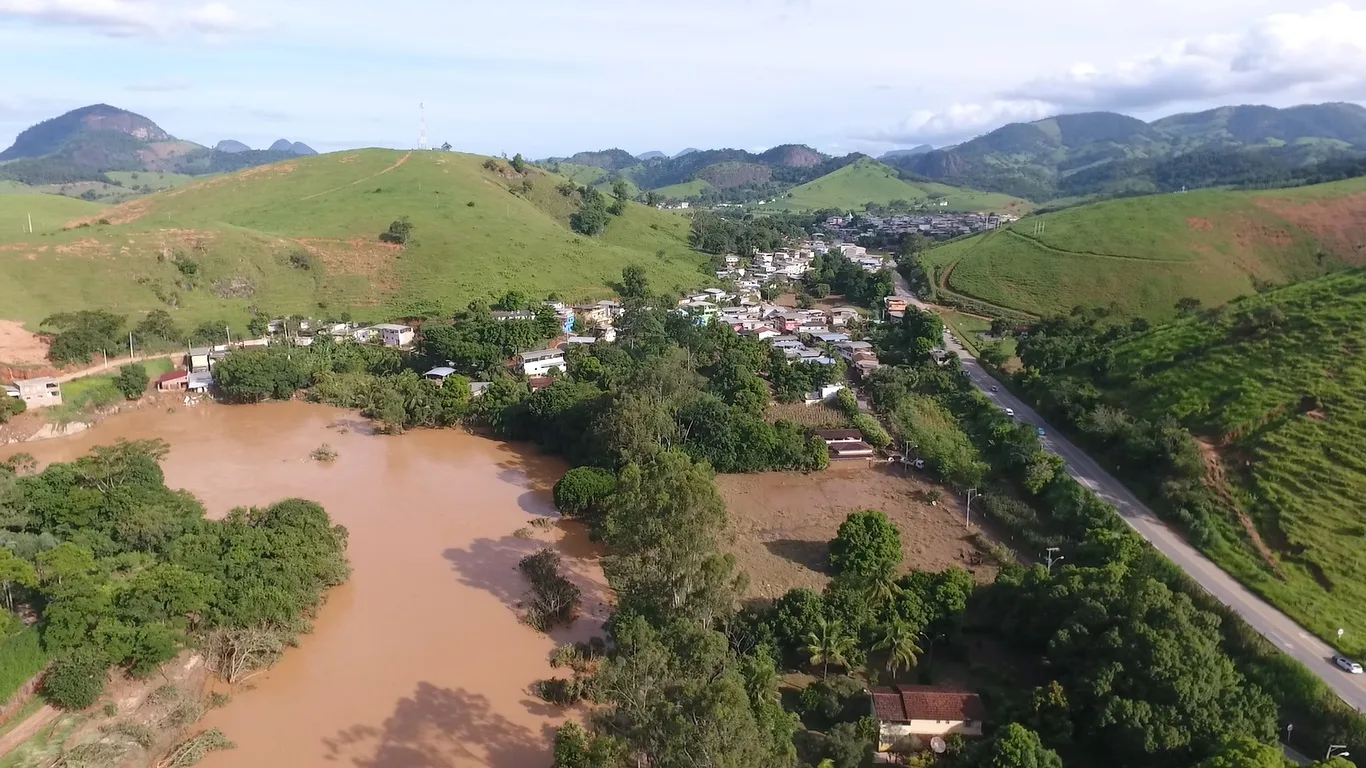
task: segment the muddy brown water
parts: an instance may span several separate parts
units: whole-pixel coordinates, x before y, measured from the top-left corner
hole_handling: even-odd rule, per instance
[[[555,516],[548,492],[565,465],[533,451],[453,430],[422,430],[399,436],[376,436],[352,412],[302,403],[275,403],[253,406],[213,405],[119,415],[78,436],[2,447],[0,458],[26,450],[43,464],[72,459],[118,439],[164,438],[172,447],[163,465],[169,486],[194,492],[214,517],[240,505],[264,505],[290,496],[315,500],[348,529],[352,580],[332,592],[309,633],[275,668],[238,686],[228,705],[207,715],[200,725],[221,728],[238,748],[209,756],[202,766],[357,766],[377,768],[457,767],[524,768],[549,765],[553,730],[565,714],[528,694],[530,684],[553,673],[547,658],[559,641],[583,640],[601,631],[608,600],[595,550],[582,529],[566,524],[535,532],[536,541],[512,535],[535,519]],[[571,577],[584,591],[584,613],[574,625],[546,637],[519,623],[516,606],[527,590],[516,561],[552,540],[561,549]],[[330,465],[312,461],[308,455],[324,442],[340,454]]]

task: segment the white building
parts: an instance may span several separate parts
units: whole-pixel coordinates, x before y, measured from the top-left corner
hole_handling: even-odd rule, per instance
[[[401,347],[412,343],[415,337],[415,331],[407,325],[391,324],[381,324],[372,327],[379,333],[383,345],[387,347]]]
[[[551,370],[558,369],[562,371],[566,369],[566,362],[563,349],[547,349],[521,353],[518,358],[523,374],[530,377],[547,375]]]
[[[48,377],[20,380],[5,386],[5,393],[9,396],[23,401],[27,409],[35,409],[62,405],[63,401],[60,385],[54,378]]]

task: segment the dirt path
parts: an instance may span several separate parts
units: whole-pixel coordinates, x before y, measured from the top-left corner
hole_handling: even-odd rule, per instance
[[[1253,521],[1234,500],[1230,492],[1224,463],[1217,446],[1198,437],[1195,441],[1201,452],[1206,468],[1205,484],[1214,492],[1222,504],[1235,514],[1240,524],[1245,530],[1256,551],[1281,580],[1286,579],[1272,550],[1265,542]]]
[[[45,727],[61,715],[61,711],[49,705],[45,705],[12,730],[0,738],[0,756],[6,755],[34,736]]]
[[[408,152],[401,157],[392,165],[376,173],[335,188],[303,197],[300,201],[305,201],[360,184],[395,170],[402,165],[408,160],[412,153]]]
[[[64,383],[88,376],[115,371],[121,366],[129,363],[129,359],[121,358],[112,358],[106,363],[102,363],[59,375],[53,378],[59,383]],[[163,359],[177,359],[185,355],[184,350],[148,356],[139,356],[131,362],[145,362]]]

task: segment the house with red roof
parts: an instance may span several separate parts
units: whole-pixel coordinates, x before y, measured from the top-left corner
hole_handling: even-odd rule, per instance
[[[956,734],[969,738],[982,736],[985,710],[979,695],[971,692],[931,686],[916,685],[874,689],[869,693],[871,714],[879,723],[878,752],[887,752],[915,737],[924,740]]]

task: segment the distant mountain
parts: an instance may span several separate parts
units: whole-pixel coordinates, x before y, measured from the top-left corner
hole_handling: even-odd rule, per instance
[[[11,147],[0,153],[0,161],[43,157],[60,151],[72,142],[90,136],[111,137],[112,141],[123,141],[123,136],[144,143],[171,141],[175,139],[146,117],[104,104],[97,104],[78,109],[35,125],[20,133]]]
[[[228,140],[211,149],[189,141],[178,140],[146,117],[103,103],[78,109],[38,124],[22,132],[11,147],[0,153],[0,178],[37,186],[87,181],[110,182],[109,172],[129,171],[172,172],[191,174],[221,173],[275,162],[300,155],[316,153],[305,145],[285,143],[285,150],[255,152],[240,142]]]
[[[672,158],[676,159],[692,153],[698,152],[702,151],[698,149],[689,147],[691,148],[686,148],[675,154]]]
[[[910,157],[933,151],[934,147],[928,144],[923,144],[912,148],[906,149],[891,150],[878,158],[881,161],[893,160],[899,158]]]
[[[318,152],[302,142],[294,142],[291,149],[294,154],[300,156],[308,156],[317,155]]]
[[[300,142],[291,142],[286,139],[279,139],[271,145],[267,151],[273,152],[284,153],[299,156],[306,156],[319,154],[315,150]]]
[[[637,160],[643,161],[660,158],[666,158],[669,156],[664,153],[659,151],[647,151],[636,156]]]
[[[921,153],[885,155],[883,160],[922,177],[1040,200],[1075,196],[1128,194],[1159,191],[1165,187],[1237,183],[1234,178],[1276,176],[1288,168],[1305,166],[1345,155],[1366,153],[1366,108],[1351,104],[1332,103],[1279,109],[1263,106],[1223,107],[1198,113],[1174,115],[1148,123],[1125,115],[1103,112],[1062,115],[1030,123],[1011,123],[960,145]],[[1227,170],[1223,172],[1213,164],[1215,157]]]

